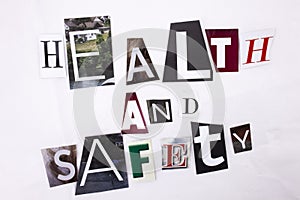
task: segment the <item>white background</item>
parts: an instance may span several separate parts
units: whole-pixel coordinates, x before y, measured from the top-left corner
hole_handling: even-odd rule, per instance
[[[274,199],[300,199],[300,170],[299,143],[300,99],[299,93],[300,77],[299,47],[300,41],[299,15],[300,2],[296,0],[277,1],[271,0],[262,0],[240,1],[236,0],[160,1],[156,0],[148,1],[127,0],[129,1],[61,0],[44,1],[40,0],[13,0],[1,2],[1,76],[0,80],[1,96],[0,100],[1,126],[0,153],[1,157],[0,174],[1,199],[106,199],[209,199]],[[196,175],[193,160],[188,170],[162,172],[158,172],[156,182],[135,184],[126,189],[76,196],[74,195],[75,183],[49,189],[40,149],[44,148],[80,143],[73,115],[73,91],[70,91],[67,79],[39,79],[39,62],[38,39],[40,34],[63,33],[63,18],[110,15],[112,19],[112,35],[141,28],[155,28],[168,29],[172,22],[199,20],[204,28],[239,28],[240,33],[268,28],[276,28],[276,33],[271,52],[272,60],[270,64],[233,73],[221,75],[226,97],[225,131],[229,166],[228,170],[200,175]],[[250,122],[252,127],[253,151],[234,156],[229,135],[229,127]],[[125,66],[115,66],[125,70]]]

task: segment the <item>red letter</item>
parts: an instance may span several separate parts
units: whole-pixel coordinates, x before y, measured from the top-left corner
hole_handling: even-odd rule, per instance
[[[254,47],[255,41],[259,39],[259,38],[249,40],[245,40],[250,42],[249,47],[247,59],[246,63],[242,63],[245,64],[255,63],[253,61],[252,63],[252,58],[254,50],[255,51],[262,51],[262,53],[260,61],[256,61],[259,62],[270,61],[269,59],[268,61],[266,57],[267,53],[267,52],[269,41],[270,38],[274,38],[271,36],[269,37],[261,38],[262,40],[263,38],[263,45],[262,49],[254,49]]]
[[[183,168],[187,167],[187,145],[185,144],[165,144],[164,143],[163,148],[165,148],[166,155],[165,156],[166,163],[163,164],[163,168]]]

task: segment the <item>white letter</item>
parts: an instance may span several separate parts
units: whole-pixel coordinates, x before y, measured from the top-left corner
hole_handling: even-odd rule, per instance
[[[143,119],[140,112],[139,111],[136,101],[132,100],[131,100],[129,101],[128,101],[124,117],[124,121],[123,123],[122,130],[129,130],[131,125],[134,124],[136,125],[138,129],[144,129],[146,128],[143,122]],[[134,117],[131,116],[133,115]]]
[[[243,140],[242,141],[236,133],[233,133],[233,136],[242,144],[242,148],[245,149],[246,148],[246,144],[245,144],[247,136],[248,136],[249,130],[247,130],[244,136]]]
[[[154,78],[154,76],[148,64],[142,54],[139,48],[133,48],[132,50],[130,62],[128,73],[127,81],[132,81],[133,77],[133,74],[137,72],[141,72],[145,71],[149,78]],[[135,67],[134,68],[136,60],[136,56],[138,57],[142,65],[143,66]]]
[[[211,45],[216,45],[217,53],[217,60],[216,62],[217,68],[225,68],[225,56],[226,52],[225,49],[226,45],[231,45],[231,38],[211,38]]]
[[[195,143],[201,143],[202,158],[204,163],[208,166],[215,166],[220,164],[225,161],[223,157],[213,158],[211,157],[211,153],[210,142],[215,141],[221,140],[220,133],[210,135],[209,132],[209,127],[207,126],[201,126],[203,127],[199,127],[200,135],[200,136],[195,137],[194,140]]]
[[[73,31],[69,33],[70,39],[70,43],[72,58],[75,81],[83,81],[92,80],[105,79],[105,75],[94,76],[84,77],[80,77],[79,74],[79,68],[77,58],[84,57],[99,56],[99,51],[95,52],[79,53],[76,52],[75,35],[97,34],[100,34],[99,30],[97,29],[93,30],[77,31]]]
[[[59,159],[61,155],[68,155],[69,157],[70,153],[70,150],[60,150],[56,152],[54,157],[54,161],[58,166],[68,168],[70,171],[71,172],[67,175],[63,175],[59,174],[57,178],[60,180],[65,181],[71,180],[74,177],[75,173],[75,169],[74,165],[70,164],[72,163],[63,162]]]
[[[158,121],[157,118],[157,111],[159,111],[164,117],[165,118],[168,120],[170,120],[170,111],[169,102],[165,102],[166,104],[166,113],[164,113],[164,111],[159,108],[156,104],[152,104],[152,108],[154,117],[154,121],[156,122]]]
[[[210,70],[188,70],[187,61],[188,61],[187,56],[188,55],[187,48],[187,33],[186,31],[182,31],[180,32],[176,32],[176,43],[177,63],[177,67],[178,79],[193,79],[206,78],[210,77]]]
[[[96,173],[109,171],[113,171],[117,177],[119,181],[123,181],[123,179],[121,175],[117,169],[109,156],[101,143],[99,139],[94,139],[92,145],[90,152],[85,169],[84,170],[84,171],[80,185],[80,186],[84,186],[86,181],[87,175],[92,173]],[[105,168],[101,168],[97,169],[89,170],[95,150],[97,144],[105,158],[110,166],[111,167]]]

